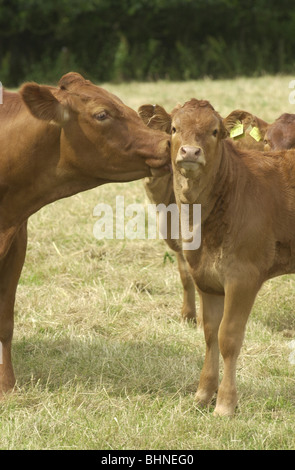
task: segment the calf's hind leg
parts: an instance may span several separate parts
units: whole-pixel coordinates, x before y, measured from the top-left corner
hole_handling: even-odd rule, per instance
[[[0,349],[0,400],[3,394],[14,388],[15,380],[11,357],[11,345],[13,333],[14,319],[14,311],[15,295],[17,286],[24,262],[27,243],[27,221],[20,228],[16,235],[6,255],[0,262]]]

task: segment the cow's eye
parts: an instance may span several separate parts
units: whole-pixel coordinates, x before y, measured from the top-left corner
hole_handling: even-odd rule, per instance
[[[215,138],[216,137],[218,133],[218,129],[215,129],[212,134]]]
[[[102,111],[100,112],[95,114],[94,117],[96,120],[101,121],[105,120],[107,118],[107,114],[106,111]]]
[[[172,134],[175,134],[176,132],[176,128],[174,127],[172,127]]]

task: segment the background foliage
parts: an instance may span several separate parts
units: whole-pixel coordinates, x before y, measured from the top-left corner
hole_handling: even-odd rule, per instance
[[[207,76],[214,78],[229,78],[241,75],[259,75],[265,73],[292,73],[295,65],[294,47],[295,43],[295,11],[293,2],[288,0],[194,0],[47,0],[0,0],[0,79],[5,86],[16,86],[28,79],[39,81],[55,82],[65,72],[74,69],[98,81],[149,80],[165,79],[176,80],[198,79]]]
[[[39,81],[55,82],[64,73],[73,69],[99,81],[150,80],[164,79],[177,80],[197,79],[206,76],[214,78],[229,78],[239,75],[259,75],[265,73],[292,73],[295,65],[295,7],[291,0],[254,0],[57,0],[0,0],[0,80],[7,86],[16,86],[25,80],[32,79]]]

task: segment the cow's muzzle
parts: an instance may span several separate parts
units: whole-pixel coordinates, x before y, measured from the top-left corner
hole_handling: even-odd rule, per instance
[[[162,175],[166,173],[171,171],[171,163],[170,148],[171,144],[170,143],[170,139],[166,139],[161,142],[160,147],[158,147],[158,150],[154,157],[146,159],[146,163],[150,166],[150,170],[153,175]]]

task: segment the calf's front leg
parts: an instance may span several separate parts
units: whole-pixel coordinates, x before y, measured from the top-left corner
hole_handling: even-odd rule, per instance
[[[219,326],[222,318],[224,307],[224,296],[220,296],[209,294],[205,294],[198,289],[201,301],[203,314],[203,326],[206,344],[206,350],[204,364],[201,373],[197,392],[195,397],[197,404],[204,406],[209,405],[215,392],[217,391],[219,378],[219,357],[218,334]]]
[[[180,252],[176,252],[179,272],[183,288],[183,303],[181,312],[182,318],[185,321],[196,322],[195,292],[196,290],[194,281],[191,275],[186,261],[182,251],[178,251]],[[201,318],[203,314],[199,313],[197,321],[198,325],[202,324],[201,323]]]
[[[13,333],[14,319],[14,311],[15,295],[17,286],[24,262],[27,243],[27,222],[25,222],[18,231],[6,255],[0,262],[0,349],[0,400],[5,393],[14,388],[15,380],[11,357],[11,345]]]
[[[233,282],[235,283],[229,283],[225,290],[225,297],[224,314],[219,329],[218,336],[219,348],[223,358],[224,364],[224,374],[218,390],[217,400],[214,415],[225,416],[233,416],[237,403],[236,374],[236,365],[244,337],[245,329],[247,321],[260,285],[252,281],[250,286],[246,279],[243,283]]]

